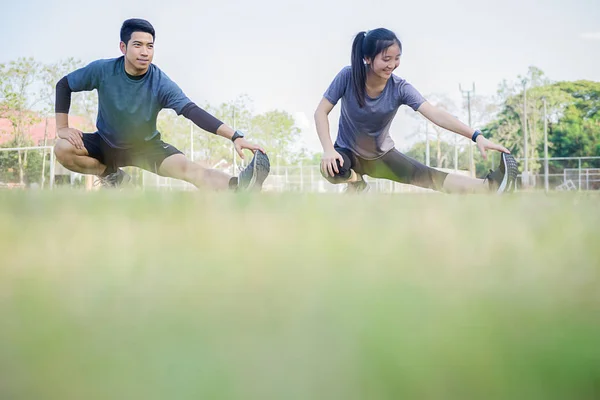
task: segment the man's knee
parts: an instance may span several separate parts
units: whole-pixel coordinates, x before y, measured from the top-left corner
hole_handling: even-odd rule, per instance
[[[57,161],[66,166],[65,164],[71,164],[73,158],[76,154],[75,152],[75,148],[68,140],[60,138],[57,142],[54,147],[54,152],[56,156]]]

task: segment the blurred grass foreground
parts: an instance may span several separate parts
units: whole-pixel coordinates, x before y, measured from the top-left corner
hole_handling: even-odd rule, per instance
[[[510,197],[425,195],[250,195],[187,193],[42,191],[38,192],[0,192],[0,399],[600,399],[600,196],[589,194],[523,194]]]

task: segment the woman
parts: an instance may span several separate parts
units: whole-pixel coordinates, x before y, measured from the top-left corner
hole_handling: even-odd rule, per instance
[[[402,49],[401,42],[393,32],[382,27],[368,32],[361,32],[355,37],[352,47],[351,66],[343,68],[328,88],[315,113],[317,131],[324,151],[321,162],[321,172],[330,183],[347,183],[350,191],[362,191],[369,188],[361,176],[366,175],[375,178],[381,178],[446,192],[470,192],[493,191],[501,193],[514,190],[517,173],[517,163],[506,148],[485,138],[479,130],[474,130],[462,123],[453,116],[427,102],[415,88],[403,79],[391,74],[399,66]],[[488,149],[502,152],[499,168],[489,173],[484,180],[453,174],[449,174],[426,166],[396,150],[389,133],[391,123],[400,105],[407,105],[437,125],[473,140],[484,158]],[[337,139],[334,146],[330,138],[328,115],[341,98],[342,102]]]

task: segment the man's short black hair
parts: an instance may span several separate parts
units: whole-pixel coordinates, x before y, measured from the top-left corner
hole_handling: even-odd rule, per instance
[[[130,39],[133,32],[143,32],[150,33],[155,40],[155,31],[152,25],[147,20],[135,18],[127,20],[123,22],[120,33],[120,37],[121,41],[127,45]]]

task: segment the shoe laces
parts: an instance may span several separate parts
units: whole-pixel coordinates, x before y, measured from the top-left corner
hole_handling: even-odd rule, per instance
[[[99,176],[96,177],[99,179],[94,182],[93,186],[101,186],[99,185],[106,186],[116,186],[116,179],[112,178],[115,177],[119,172],[120,171],[116,171],[103,177]]]

